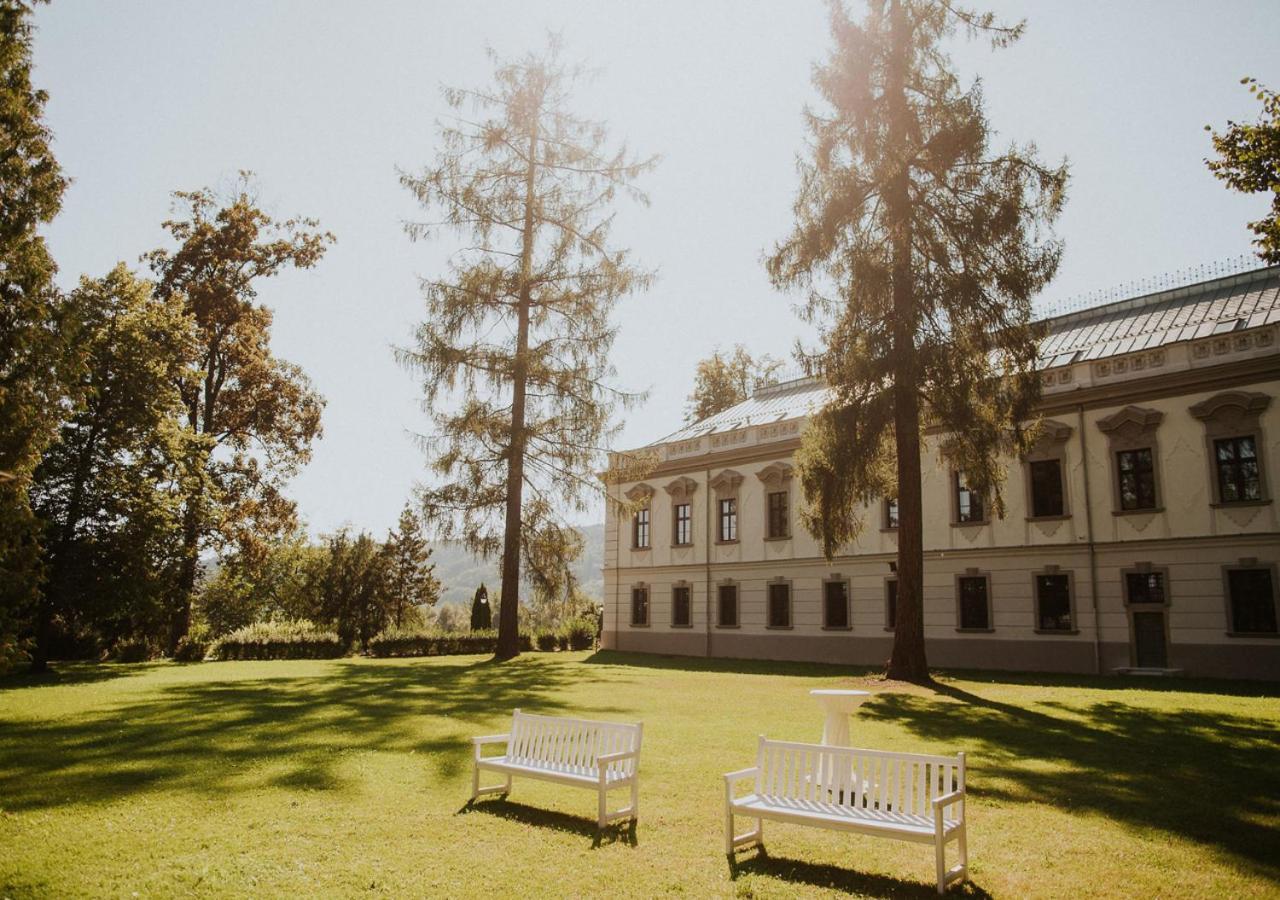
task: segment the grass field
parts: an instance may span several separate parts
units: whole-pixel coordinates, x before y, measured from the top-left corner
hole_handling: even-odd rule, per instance
[[[821,736],[821,715],[806,691],[819,686],[858,686],[878,692],[853,719],[854,744],[901,751],[969,752],[971,883],[952,892],[973,896],[1243,897],[1280,894],[1280,707],[1275,688],[1222,683],[963,675],[946,677],[937,690],[887,684],[865,674],[823,666],[671,660],[607,653],[532,654],[500,666],[479,658],[64,666],[54,677],[0,679],[0,897],[229,895],[652,896],[934,895],[929,847],[776,824],[767,828],[768,854],[741,851],[731,866],[722,852],[722,772],[753,764],[756,734],[811,741]],[[468,810],[470,735],[501,732],[513,708],[645,722],[640,825],[595,833],[593,794],[519,779],[509,800],[489,799]]]

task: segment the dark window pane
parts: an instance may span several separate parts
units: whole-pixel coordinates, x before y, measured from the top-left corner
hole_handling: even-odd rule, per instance
[[[789,536],[788,519],[788,494],[784,491],[779,492],[769,492],[767,500],[768,513],[767,518],[767,536],[771,538],[781,538]]]
[[[650,510],[647,507],[637,511],[634,517],[633,528],[633,543],[636,548],[645,548],[649,547]]]
[[[1149,447],[1136,450],[1120,451],[1117,455],[1120,503],[1122,510],[1154,509],[1156,505],[1156,492],[1152,452]]]
[[[1045,631],[1071,630],[1072,626],[1069,583],[1069,578],[1066,574],[1036,575],[1037,627]]]
[[[678,545],[686,545],[692,543],[692,528],[691,507],[688,503],[676,505],[674,519],[675,524],[674,543]]]
[[[1255,438],[1251,436],[1215,440],[1215,453],[1220,501],[1224,503],[1261,500],[1261,483],[1259,478]]]
[[[730,541],[737,540],[737,519],[736,498],[720,499],[719,506],[720,514],[719,541]]]
[[[885,501],[885,527],[893,529],[899,527],[899,508],[896,498]]]
[[[647,588],[634,588],[632,591],[632,613],[631,624],[636,625],[640,625],[647,624],[649,611],[648,602],[648,592]]]
[[[719,601],[718,624],[722,626],[736,626],[738,622],[738,598],[736,585],[720,585],[719,590]]]
[[[1260,568],[1256,569],[1236,569],[1228,571],[1228,582],[1231,611],[1231,630],[1236,633],[1272,634],[1277,632],[1277,619],[1271,569]]]
[[[989,619],[987,578],[983,577],[963,577],[959,579],[960,607],[960,627],[966,629],[990,629]]]
[[[840,581],[824,582],[824,626],[830,628],[847,628],[849,624],[848,586],[846,582]]]
[[[769,623],[770,627],[791,627],[790,585],[783,583],[775,583],[768,586],[769,610],[768,608]]]
[[[690,588],[686,586],[678,586],[673,588],[672,601],[672,624],[684,626],[691,624]]]
[[[984,506],[982,497],[969,489],[964,482],[963,475],[956,473],[955,481],[957,521],[963,523],[982,522],[985,518]]]
[[[1064,500],[1061,461],[1055,459],[1031,462],[1030,467],[1032,498],[1032,516],[1061,516],[1064,512]]]
[[[886,617],[887,626],[891,629],[896,628],[896,613],[898,589],[898,584],[897,579],[886,581],[887,602]]]
[[[1162,573],[1153,572],[1151,573],[1129,573],[1125,574],[1128,599],[1128,603],[1135,604],[1150,603],[1161,604],[1165,603],[1164,577]]]

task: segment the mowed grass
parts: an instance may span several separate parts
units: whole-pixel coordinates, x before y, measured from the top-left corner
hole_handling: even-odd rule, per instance
[[[356,895],[537,896],[932,896],[930,847],[766,823],[767,855],[745,849],[730,863],[722,853],[723,772],[753,764],[756,735],[816,741],[822,717],[808,689],[850,685],[876,691],[853,720],[854,744],[898,751],[968,752],[971,883],[952,892],[972,896],[1242,897],[1280,894],[1280,708],[1274,688],[1236,684],[978,675],[948,675],[937,690],[883,683],[871,673],[813,665],[689,661],[606,653],[531,654],[501,666],[480,658],[62,666],[54,677],[0,679],[0,896]],[[505,731],[511,708],[645,722],[640,826],[595,832],[593,794],[519,779],[510,798],[485,800],[469,810],[470,736]]]

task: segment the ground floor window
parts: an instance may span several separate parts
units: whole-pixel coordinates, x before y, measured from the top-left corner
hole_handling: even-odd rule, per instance
[[[989,584],[987,576],[961,576],[957,582],[959,628],[963,630],[990,630],[991,626]]]
[[[1229,598],[1231,632],[1239,634],[1277,634],[1276,602],[1271,568],[1239,568],[1228,570],[1227,577]]]
[[[690,596],[691,590],[687,585],[673,586],[672,595],[672,626],[691,626],[691,600]]]
[[[792,624],[791,619],[791,587],[789,583],[782,582],[768,584],[768,625],[772,628],[790,628]]]
[[[638,586],[632,589],[631,602],[631,626],[649,625],[649,592],[647,587]]]
[[[1041,631],[1069,631],[1073,628],[1071,604],[1070,577],[1065,574],[1051,573],[1035,576],[1036,598],[1036,628]]]
[[[828,581],[824,583],[823,627],[830,629],[846,629],[850,627],[849,604],[849,586],[847,581]]]
[[[727,584],[718,586],[718,611],[717,622],[720,627],[737,627],[739,623],[738,600],[738,589],[736,585]]]
[[[896,628],[896,613],[898,594],[898,583],[897,579],[889,579],[886,583],[886,627],[891,630]]]
[[[1165,604],[1167,595],[1165,589],[1164,574],[1160,572],[1130,572],[1125,574],[1126,601],[1130,604]]]

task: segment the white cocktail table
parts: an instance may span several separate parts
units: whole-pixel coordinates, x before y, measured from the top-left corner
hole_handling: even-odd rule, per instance
[[[847,689],[816,689],[810,691],[811,696],[815,697],[824,708],[825,718],[822,739],[822,745],[850,747],[849,716],[871,695],[870,691]]]

